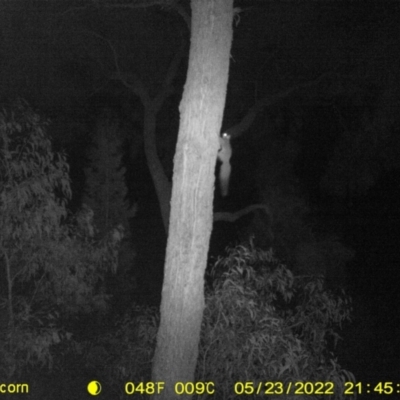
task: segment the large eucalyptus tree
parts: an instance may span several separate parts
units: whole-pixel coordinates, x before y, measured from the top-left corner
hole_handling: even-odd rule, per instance
[[[225,104],[232,36],[233,0],[192,0],[191,42],[188,73],[180,108],[180,126],[174,162],[174,169],[169,230],[162,296],[161,319],[153,367],[152,381],[165,381],[166,387],[159,397],[171,400],[178,397],[174,390],[174,383],[193,381],[197,359],[201,325],[204,308],[204,277],[213,219],[213,200],[215,177],[215,166],[219,145],[219,136]]]

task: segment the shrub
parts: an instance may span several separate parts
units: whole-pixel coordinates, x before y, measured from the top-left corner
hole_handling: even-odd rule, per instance
[[[327,381],[335,385],[334,395],[320,395],[324,399],[343,399],[343,382],[356,379],[351,373],[341,368],[332,352],[339,337],[336,330],[344,322],[349,319],[350,301],[344,294],[338,297],[327,291],[322,278],[296,277],[274,257],[272,251],[260,251],[251,245],[232,248],[227,257],[218,260],[211,272],[214,282],[206,291],[206,301],[195,381],[214,382],[217,391],[215,397],[222,400],[228,400],[243,397],[234,394],[235,382],[254,382],[255,387],[260,382],[281,382],[285,390],[291,382],[321,382],[319,389],[329,389],[330,385],[320,386]],[[121,382],[150,380],[152,359],[154,352],[159,318],[156,310],[145,307],[134,306],[131,312],[118,322],[117,327],[93,343],[84,342],[81,354],[87,366],[97,372],[114,388],[115,398],[123,398]],[[301,396],[292,394],[267,397],[278,399],[316,399],[307,386],[307,395]],[[258,396],[246,394],[246,398],[254,398]],[[278,384],[273,389],[280,389]]]
[[[66,203],[71,194],[68,172],[69,168],[64,154],[53,152],[50,139],[45,131],[49,121],[44,121],[25,102],[18,100],[11,110],[0,111],[0,239],[0,286],[6,289],[7,297],[1,298],[0,316],[5,323],[0,329],[0,376],[11,377],[33,367],[53,368],[52,349],[63,342],[71,339],[72,334],[64,328],[65,322],[69,324],[80,315],[105,311],[107,304],[107,297],[102,289],[101,283],[107,271],[115,268],[117,254],[116,250],[122,238],[122,233],[116,228],[97,243],[90,238],[90,229],[86,233],[62,222],[66,217]]]
[[[144,306],[134,305],[130,311],[117,321],[111,331],[101,336],[95,341],[85,341],[80,343],[80,351],[78,355],[83,362],[85,369],[95,371],[97,376],[101,376],[102,380],[114,393],[114,398],[125,398],[126,394],[123,390],[124,382],[132,381],[139,382],[151,381],[151,372],[152,360],[154,353],[157,331],[159,323],[159,315],[155,308]]]
[[[207,292],[200,350],[197,368],[197,380],[214,382],[218,390],[217,397],[223,399],[232,399],[238,397],[233,394],[234,382],[255,382],[282,382],[285,388],[292,382],[334,382],[336,395],[329,398],[343,398],[343,390],[342,383],[349,378],[353,378],[352,374],[342,369],[334,358],[329,344],[339,338],[335,329],[349,318],[349,299],[345,296],[335,297],[325,289],[323,278],[294,277],[291,272],[274,257],[271,251],[260,251],[251,246],[239,246],[230,250],[227,257],[218,261],[214,267],[211,274],[216,278],[211,289]]]

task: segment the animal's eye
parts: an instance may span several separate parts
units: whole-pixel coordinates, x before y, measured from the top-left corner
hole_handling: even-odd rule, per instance
[[[225,139],[230,139],[230,135],[228,133],[224,132],[222,135],[222,138]]]

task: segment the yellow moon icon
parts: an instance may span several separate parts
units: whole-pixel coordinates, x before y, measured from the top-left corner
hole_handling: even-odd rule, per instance
[[[99,395],[102,389],[101,384],[97,381],[92,381],[88,384],[87,389],[89,393],[90,394],[94,396]]]

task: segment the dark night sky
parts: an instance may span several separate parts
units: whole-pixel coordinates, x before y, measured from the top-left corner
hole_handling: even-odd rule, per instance
[[[336,234],[344,245],[355,251],[355,257],[347,266],[343,283],[354,298],[354,322],[343,334],[345,341],[341,348],[343,366],[354,372],[359,381],[400,381],[400,329],[398,284],[400,260],[399,164],[400,144],[400,79],[400,7],[398,2],[318,1],[241,1],[236,4],[243,9],[235,21],[230,74],[223,128],[227,129],[241,120],[256,102],[268,96],[269,102],[256,116],[252,126],[233,142],[231,193],[226,200],[216,194],[215,209],[232,211],[256,202],[272,201],[272,193],[278,192],[289,198],[301,198],[310,210],[308,216],[321,232]],[[116,59],[121,72],[138,76],[152,95],[156,94],[182,38],[189,44],[189,34],[184,22],[178,14],[167,8],[119,9],[85,6],[86,2],[66,1],[0,1],[0,92],[4,102],[16,96],[24,97],[43,115],[51,116],[54,142],[68,151],[74,195],[71,207],[79,207],[84,181],[85,151],[89,143],[95,121],[105,108],[111,109],[120,120],[131,150],[125,159],[130,200],[138,202],[138,214],[132,225],[133,242],[137,255],[136,264],[141,273],[141,288],[152,298],[159,299],[166,240],[154,188],[147,168],[140,138],[143,125],[143,106],[137,96],[115,79]],[[179,126],[179,104],[186,76],[188,47],[174,81],[175,92],[165,103],[157,118],[157,146],[166,172],[171,176],[174,147]],[[243,238],[243,231],[251,220],[228,227],[223,223],[215,227],[210,251],[216,256],[228,245]],[[274,210],[280,213],[279,203],[274,203]]]

